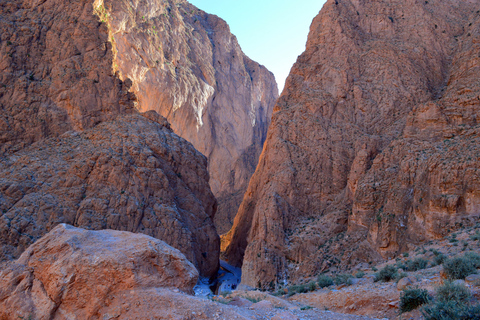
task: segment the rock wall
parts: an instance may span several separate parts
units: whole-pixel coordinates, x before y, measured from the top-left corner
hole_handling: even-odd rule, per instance
[[[476,115],[480,104],[478,31],[480,1],[418,1],[414,0],[396,1],[329,0],[311,25],[306,51],[300,56],[292,69],[283,92],[276,105],[263,152],[235,220],[234,227],[223,239],[226,257],[232,264],[242,265],[242,282],[251,286],[274,287],[277,282],[294,280],[330,269],[353,267],[358,263],[395,256],[413,244],[441,236],[458,226],[478,218],[478,171],[480,165],[477,145],[478,129]]]
[[[98,0],[94,4],[97,15],[108,24],[115,55],[114,69],[119,72],[121,79],[131,79],[133,83],[131,90],[138,98],[137,108],[141,111],[154,110],[168,119],[175,133],[188,140],[209,159],[210,187],[220,203],[215,220],[219,234],[229,230],[250,178],[254,171],[262,149],[274,104],[278,96],[278,91],[274,77],[267,69],[245,56],[226,22],[216,16],[207,14],[183,0],[126,0],[122,1]]]
[[[0,154],[13,152],[47,137],[59,135],[69,130],[81,130],[92,127],[100,122],[113,119],[119,114],[131,113],[134,108],[134,95],[128,92],[131,81],[122,82],[114,73],[112,68],[114,56],[108,37],[108,28],[93,14],[92,1],[82,0],[67,3],[55,0],[38,1],[34,0],[4,0],[0,5]]]
[[[189,143],[172,132],[166,120],[151,110],[145,116],[133,115],[119,117],[116,121],[104,122],[91,129],[80,132],[70,131],[58,137],[44,140],[4,158],[0,164],[0,255],[3,260],[18,257],[29,245],[60,223],[65,223],[92,230],[111,229],[142,233],[161,239],[182,252],[197,268],[202,276],[213,277],[218,269],[219,241],[213,222],[216,206],[216,201],[208,186],[207,159]]]

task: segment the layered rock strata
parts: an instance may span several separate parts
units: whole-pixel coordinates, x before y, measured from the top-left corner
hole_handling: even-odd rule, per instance
[[[218,269],[219,241],[213,222],[216,206],[216,201],[208,186],[207,159],[189,143],[172,132],[166,120],[151,110],[144,115],[131,115],[119,117],[116,121],[104,122],[91,129],[80,132],[70,131],[56,138],[46,139],[2,159],[0,166],[0,258],[5,259],[16,258],[32,243],[61,222],[88,229],[111,229],[142,233],[161,239],[182,252],[195,266],[202,276],[213,277]]]
[[[127,1],[97,0],[94,5],[96,14],[109,26],[109,32],[115,55],[114,69],[118,71],[121,79],[132,79],[132,90],[138,99],[137,107],[140,111],[155,110],[170,122],[175,133],[188,140],[209,159],[210,187],[220,203],[215,221],[220,234],[229,230],[250,178],[254,171],[262,149],[274,104],[278,96],[278,91],[274,77],[267,69],[245,56],[226,22],[216,16],[207,14],[183,0],[155,0]]]
[[[415,1],[389,1],[329,0],[311,25],[306,51],[300,56],[292,69],[284,90],[276,105],[264,149],[257,168],[235,219],[234,227],[224,239],[227,257],[232,264],[242,265],[242,282],[251,286],[274,287],[278,282],[291,281],[329,269],[352,267],[359,263],[395,256],[413,244],[443,236],[460,225],[478,221],[480,212],[478,191],[480,162],[478,144],[479,130],[477,116],[480,104],[480,50],[479,45],[480,1]]]

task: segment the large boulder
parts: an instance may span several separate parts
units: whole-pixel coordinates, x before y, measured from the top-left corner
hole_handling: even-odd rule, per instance
[[[104,122],[91,129],[80,132],[70,131],[57,138],[46,139],[2,159],[0,163],[0,256],[2,260],[16,258],[31,244],[59,224],[64,223],[92,230],[112,229],[146,234],[162,240],[181,251],[195,266],[203,277],[211,277],[215,275],[219,265],[219,239],[213,224],[216,202],[208,184],[207,159],[189,143],[172,132],[164,118],[152,111],[142,115],[137,114],[119,117],[116,121]]]
[[[0,319],[98,319],[102,315],[113,311],[110,303],[121,297],[138,295],[138,291],[169,288],[191,293],[198,278],[198,273],[194,266],[178,251],[162,241],[145,235],[111,230],[91,231],[60,224],[25,251],[17,261],[10,263],[0,271]]]

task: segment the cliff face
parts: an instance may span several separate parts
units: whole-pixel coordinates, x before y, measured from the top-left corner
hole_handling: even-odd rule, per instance
[[[216,201],[208,186],[207,160],[189,143],[172,132],[164,118],[152,111],[146,114],[151,120],[139,115],[132,115],[119,118],[115,121],[102,123],[81,133],[70,131],[57,138],[46,139],[3,159],[0,165],[0,231],[1,259],[16,258],[32,243],[61,222],[92,230],[111,229],[142,233],[161,239],[182,252],[197,268],[202,276],[213,276],[218,268],[219,240],[213,223]]]
[[[188,142],[173,133],[166,119],[151,111],[142,116],[135,110],[136,96],[129,92],[132,82],[128,79],[122,82],[114,69],[116,60],[107,24],[93,12],[97,7],[93,1],[64,2],[53,0],[41,1],[1,1],[0,6],[0,200],[0,260],[16,258],[32,243],[60,223],[67,223],[89,229],[113,229],[144,233],[163,240],[181,251],[197,268],[202,276],[212,277],[218,269],[219,241],[213,222],[217,204],[208,183],[207,159]]]
[[[251,180],[232,229],[224,238],[227,258],[236,265],[243,264],[242,282],[251,286],[269,287],[279,281],[312,275],[329,268],[355,266],[358,262],[376,260],[397,255],[411,244],[438,237],[479,216],[478,179],[479,157],[477,145],[478,131],[476,116],[480,102],[479,66],[479,1],[387,1],[333,0],[328,2],[312,23],[306,49],[292,69],[284,90],[275,108],[267,139],[256,171]]]
[[[16,1],[4,0],[0,5],[0,154],[13,152],[47,137],[61,134],[71,129],[80,130],[92,127],[102,121],[110,120],[119,114],[132,113],[134,106],[134,96],[128,92],[131,81],[122,82],[112,71],[113,59],[112,47],[108,39],[108,28],[93,14],[92,1],[83,0],[67,3],[52,0],[42,1]]]
[[[119,71],[121,79],[131,79],[133,83],[132,90],[138,98],[137,108],[141,111],[154,110],[168,119],[175,133],[188,140],[209,159],[210,187],[220,203],[215,220],[219,233],[225,233],[231,226],[238,207],[256,166],[262,149],[274,104],[278,96],[278,92],[274,76],[264,67],[246,57],[225,22],[216,16],[207,14],[183,0],[157,0],[127,1],[96,0],[95,5],[96,14],[109,25],[110,38],[114,47],[115,57],[114,68]]]

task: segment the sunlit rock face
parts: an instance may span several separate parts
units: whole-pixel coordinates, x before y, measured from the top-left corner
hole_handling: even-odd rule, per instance
[[[207,14],[185,1],[179,0],[167,0],[117,1],[106,0],[95,2],[95,10],[99,17],[107,23],[115,55],[114,69],[119,72],[121,79],[131,79],[133,84],[131,90],[138,97],[137,108],[141,111],[154,110],[168,119],[176,133],[189,141],[209,159],[210,187],[219,201],[216,223],[219,233],[228,231],[259,158],[278,92],[274,76],[265,68],[244,55],[234,35],[232,35],[226,22],[216,16]]]
[[[92,231],[61,224],[40,239],[26,250],[18,260],[3,266],[0,272],[0,291],[2,298],[0,305],[0,319],[30,318],[37,319],[93,319],[117,317],[129,312],[131,318],[147,318],[139,314],[155,311],[144,305],[156,296],[156,292],[161,288],[170,288],[190,293],[198,280],[198,272],[190,262],[177,250],[169,246],[164,242],[148,236],[126,232],[110,230]],[[136,295],[143,296],[140,300]],[[136,303],[131,303],[137,297]]]
[[[480,103],[480,28],[480,1],[435,1],[396,1],[329,0],[312,23],[306,49],[292,69],[283,92],[276,105],[263,152],[242,203],[232,229],[224,238],[227,258],[235,265],[242,265],[242,282],[252,286],[269,287],[284,280],[295,280],[332,268],[355,266],[359,262],[376,260],[397,255],[413,244],[440,237],[461,225],[466,225],[479,219],[480,160],[478,114]]]
[[[0,154],[13,152],[47,137],[56,136],[70,130],[81,130],[89,128],[103,121],[114,119],[117,115],[134,112],[134,95],[129,93],[130,81],[122,82],[114,73],[112,68],[114,58],[111,44],[108,40],[108,29],[93,13],[93,1],[81,0],[66,3],[54,0],[41,1],[29,0],[4,0],[0,4]]]

